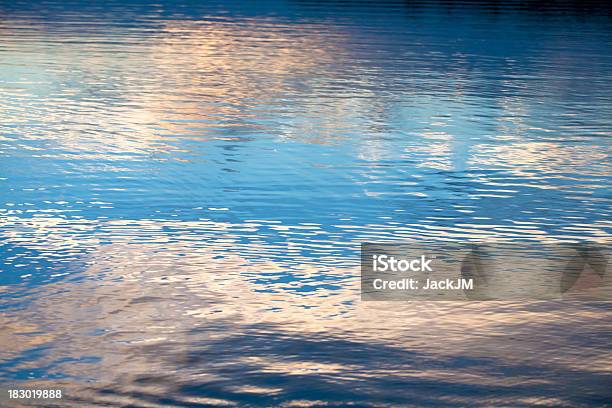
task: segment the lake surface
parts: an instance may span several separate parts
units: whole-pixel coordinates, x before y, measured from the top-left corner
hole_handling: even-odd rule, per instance
[[[130,1],[72,2],[0,2],[0,384],[62,386],[65,406],[321,406],[398,406],[601,406],[612,402],[612,304],[589,302],[361,302],[359,288],[359,243],[368,241],[425,240],[473,241],[499,239],[547,242],[586,240],[609,246],[612,232],[612,21],[610,10],[594,2],[370,2],[268,1],[159,2],[152,5]]]

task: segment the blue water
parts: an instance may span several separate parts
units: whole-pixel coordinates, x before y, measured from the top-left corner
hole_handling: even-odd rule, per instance
[[[602,406],[612,400],[612,311],[609,304],[581,302],[465,303],[361,302],[359,294],[359,243],[368,241],[427,240],[478,241],[492,239],[551,242],[580,240],[611,244],[612,28],[609,7],[595,2],[437,2],[285,1],[140,2],[0,1],[0,384],[53,385],[66,389],[62,405],[75,406],[345,405],[408,406]]]

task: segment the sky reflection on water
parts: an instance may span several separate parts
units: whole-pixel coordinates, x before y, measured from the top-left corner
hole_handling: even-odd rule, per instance
[[[572,2],[536,9],[533,2],[471,4],[462,8],[431,2],[365,4],[304,1],[144,5],[133,1],[83,4],[51,1],[42,3],[0,3],[0,208],[0,382],[62,383],[68,389],[68,404],[160,405],[319,405],[323,402],[391,405],[602,405],[611,398],[610,306],[605,303],[364,303],[359,300],[358,243],[408,239],[473,240],[593,241],[610,245],[610,161],[612,50],[609,10]]]

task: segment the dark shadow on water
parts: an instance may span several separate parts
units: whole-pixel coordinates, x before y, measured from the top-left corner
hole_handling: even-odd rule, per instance
[[[166,370],[132,378],[130,384],[119,384],[109,388],[93,389],[98,396],[110,399],[128,397],[147,403],[174,404],[181,406],[208,406],[204,403],[185,402],[191,398],[211,398],[248,406],[276,406],[293,401],[326,401],[331,406],[376,406],[382,404],[437,407],[462,405],[469,401],[469,406],[489,406],[497,401],[514,401],[511,406],[529,406],[524,401],[559,397],[565,404],[605,406],[609,402],[605,391],[612,383],[611,374],[587,371],[557,372],[544,362],[534,359],[532,364],[507,364],[492,358],[478,358],[462,356],[433,356],[376,342],[366,343],[330,337],[310,337],[294,333],[284,333],[274,327],[257,325],[243,328],[239,334],[218,341],[185,343],[180,352],[176,346],[144,346],[138,353],[156,361],[162,360]],[[322,367],[321,371],[304,372],[298,368],[307,366]],[[215,378],[207,381],[198,380],[199,373]],[[325,367],[342,367],[336,372],[325,372]],[[138,388],[164,389],[164,392],[145,391]],[[206,331],[195,331],[194,335],[200,336]],[[251,392],[240,387],[251,387]]]

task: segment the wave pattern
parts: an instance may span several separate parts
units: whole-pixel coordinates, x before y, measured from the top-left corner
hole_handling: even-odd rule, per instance
[[[344,405],[409,406],[600,406],[610,402],[610,306],[604,303],[550,302],[516,303],[365,303],[359,301],[359,243],[410,240],[594,241],[609,246],[611,229],[612,43],[609,7],[595,2],[469,1],[458,3],[432,1],[392,2],[333,1],[223,2],[66,2],[0,2],[0,383],[59,384],[66,389],[66,406]]]

